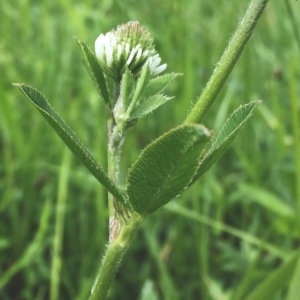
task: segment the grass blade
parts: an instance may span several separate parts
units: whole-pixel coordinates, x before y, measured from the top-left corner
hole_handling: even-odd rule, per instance
[[[298,251],[295,255],[294,253],[291,258],[285,262],[278,268],[274,271],[255,289],[244,299],[249,300],[258,300],[275,299],[276,294],[283,288],[286,287],[291,278],[291,274],[292,275],[295,268],[295,265],[299,257]]]
[[[295,270],[289,286],[288,295],[287,300],[294,300],[298,298],[300,293],[300,257],[298,254],[298,260],[296,264]]]
[[[25,267],[31,263],[38,255],[40,255],[44,248],[46,234],[49,227],[50,221],[49,221],[51,214],[51,200],[46,200],[43,206],[43,209],[40,216],[39,223],[39,227],[32,241],[24,251],[23,255],[4,272],[0,277],[0,290],[20,271]]]

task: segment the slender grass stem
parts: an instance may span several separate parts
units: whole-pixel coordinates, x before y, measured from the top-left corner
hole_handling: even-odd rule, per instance
[[[194,123],[201,122],[206,112],[212,104],[234,67],[244,48],[252,33],[254,28],[262,13],[268,1],[269,0],[252,0],[247,10],[236,31],[230,41],[228,46],[224,52],[213,72],[213,73],[202,93],[195,104],[193,108],[186,118],[185,123]]]
[[[105,299],[114,276],[122,260],[125,253],[128,248],[133,235],[143,220],[143,218],[135,214],[126,225],[122,226],[121,230],[116,238],[109,244],[100,266],[96,279],[93,286],[89,300],[101,300]]]
[[[71,155],[67,147],[64,152],[63,160],[60,171],[60,175],[58,192],[56,210],[55,231],[53,243],[53,252],[51,272],[50,291],[50,299],[55,300],[59,299],[59,292],[61,264],[62,261],[61,256],[62,243],[64,228],[64,220],[66,209],[67,194],[67,190],[68,174],[70,169]]]
[[[295,66],[297,66],[296,62],[292,61],[290,69],[290,78],[289,82],[290,88],[290,97],[292,112],[291,118],[292,119],[294,146],[295,171],[295,195],[297,211],[297,215],[300,216],[300,136],[299,123],[300,125],[299,112],[300,110],[298,104],[297,105],[298,97],[297,92],[296,74]],[[298,230],[300,230],[300,220],[298,217],[298,226]]]
[[[290,254],[285,250],[281,250],[280,248],[273,245],[267,242],[260,238],[256,238],[256,237],[243,231],[213,219],[194,211],[185,208],[177,204],[173,204],[172,206],[168,206],[167,209],[172,212],[186,217],[187,218],[196,221],[212,228],[234,236],[243,241],[256,246],[265,251],[279,258],[284,259]]]
[[[298,49],[300,52],[300,36],[299,27],[297,23],[297,20],[294,13],[289,0],[285,0],[285,3],[287,10],[290,22],[291,22],[292,27],[294,36],[297,43]]]
[[[6,270],[0,274],[0,290],[3,290],[4,288],[16,274],[31,263],[35,258],[40,256],[44,248],[47,232],[50,223],[51,209],[51,201],[47,199],[43,205],[43,208],[38,223],[39,227],[31,243],[27,247],[22,254],[19,259],[15,262]]]

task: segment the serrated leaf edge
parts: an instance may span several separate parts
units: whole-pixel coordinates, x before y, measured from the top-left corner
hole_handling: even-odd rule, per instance
[[[105,173],[101,167],[87,148],[83,144],[70,127],[60,116],[54,109],[49,102],[40,91],[28,85],[21,83],[13,83],[13,85],[20,89],[20,90],[29,100],[40,112],[46,119],[51,126],[69,148],[89,170],[97,180],[99,182],[103,185],[119,200],[124,204],[126,204],[126,198],[125,193],[118,188]],[[26,89],[28,89],[35,93],[39,95],[51,112],[52,110],[53,115],[43,108],[30,98],[30,93],[26,93]],[[73,148],[67,143],[62,135],[62,131],[68,136],[70,140],[78,149],[81,152],[82,156],[79,156]],[[59,131],[54,127],[53,122],[59,127],[60,131]],[[88,163],[83,159],[87,159],[89,163]]]
[[[144,148],[138,156],[137,158],[128,171],[126,181],[126,189],[127,191],[129,185],[129,181],[128,180],[132,171],[136,166],[139,162],[140,159],[144,154],[147,150],[160,140],[171,133],[172,132],[177,130],[181,127],[186,127],[186,126],[190,127],[194,127],[196,126],[202,129],[203,129],[204,137],[205,135],[208,139],[211,135],[210,131],[203,125],[201,124],[182,124],[164,133],[149,144]],[[194,178],[194,177],[197,173],[200,163],[200,161],[201,157],[199,152],[198,165],[196,169],[195,167],[195,171],[194,174],[186,184],[186,186],[174,197],[170,198],[170,200],[164,204],[162,204],[162,206],[166,204],[172,200],[177,198],[181,196],[184,191],[190,186]],[[150,212],[146,212],[142,213],[138,212],[140,214],[148,214],[152,213],[152,211]],[[134,209],[128,199],[128,203],[131,207],[134,211]],[[159,191],[159,189],[156,193],[156,195]]]
[[[225,148],[221,154],[217,157],[211,165],[198,175],[197,173],[194,180],[196,180],[202,176],[223,154],[230,146],[231,144],[234,140],[238,133],[244,126],[253,114],[255,108],[263,101],[259,100],[256,100],[258,101],[252,101],[249,103],[240,106],[232,112],[232,113],[227,119],[222,128],[215,138],[212,139],[212,140],[204,150],[201,156],[202,158],[200,162],[199,169],[211,155],[219,150],[230,138],[232,139],[230,143],[229,144],[225,146]],[[242,122],[238,123],[240,124],[233,129],[226,137],[220,145],[216,146],[219,142],[218,140],[225,130],[226,127],[232,118],[233,117],[238,113],[238,111],[250,105],[253,105],[249,112]]]
[[[97,90],[101,99],[107,108],[110,110],[112,109],[112,105],[110,97],[106,80],[106,76],[104,74],[102,70],[101,65],[97,58],[91,50],[85,43],[78,39],[77,38],[77,42],[80,48],[82,54],[82,58],[85,66],[90,76],[94,82]],[[100,83],[99,80],[95,74],[95,70],[90,61],[91,57],[93,59],[97,66],[98,70],[102,76],[101,80],[105,83],[103,84]]]

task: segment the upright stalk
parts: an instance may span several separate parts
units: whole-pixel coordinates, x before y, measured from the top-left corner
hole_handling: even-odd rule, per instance
[[[298,102],[299,98],[298,98],[296,77],[296,73],[295,66],[297,66],[296,62],[292,61],[290,69],[290,75],[289,80],[290,90],[291,112],[291,116],[293,131],[294,143],[293,147],[294,152],[295,168],[295,195],[297,211],[297,215],[300,216],[300,132],[299,127],[300,121],[299,114],[300,110]],[[298,222],[297,223],[298,230],[300,233],[300,221],[297,217]]]
[[[112,194],[108,193],[109,222],[109,243],[102,261],[90,295],[90,300],[98,300],[105,299],[111,283],[116,272],[128,247],[133,234],[142,220],[140,216],[136,214],[125,220],[123,216],[123,212]],[[116,81],[113,96],[113,110],[107,118],[107,126],[108,146],[107,150],[108,160],[108,175],[118,187],[120,184],[120,160],[122,148],[124,141],[123,128],[118,125],[118,117],[123,111],[123,99],[120,98],[120,82]]]
[[[215,99],[223,85],[233,69],[246,44],[250,37],[256,24],[260,17],[268,1],[269,0],[252,0],[246,12],[235,33],[231,39],[228,46],[219,61],[210,79],[196,103],[184,122],[187,123],[196,123],[201,122],[205,114]]]
[[[68,178],[70,169],[71,157],[70,152],[65,148],[63,159],[62,166],[61,164],[59,183],[57,200],[56,209],[55,232],[53,240],[53,253],[51,270],[50,293],[50,300],[57,300],[59,297],[59,288],[61,277],[62,252],[61,254],[62,247],[64,228],[64,221],[66,210],[68,189]]]
[[[107,123],[108,147],[107,151],[108,157],[108,176],[114,181],[116,185],[120,186],[120,158],[124,141],[124,137],[122,132],[118,132],[118,126],[116,116],[113,111],[108,118]],[[108,196],[109,220],[109,240],[112,241],[117,236],[120,229],[120,221],[117,215],[118,211],[116,211],[117,203],[113,195],[109,193]],[[113,96],[113,103],[115,107],[122,104],[122,99],[119,99],[120,89],[120,82],[116,81]]]
[[[129,245],[133,235],[143,220],[141,216],[134,214],[128,223],[122,226],[118,235],[115,239],[110,242],[107,249],[102,261],[95,281],[93,286],[89,300],[104,300],[107,294],[115,274]]]

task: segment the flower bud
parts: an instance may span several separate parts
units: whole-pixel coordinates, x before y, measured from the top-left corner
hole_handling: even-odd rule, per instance
[[[148,63],[150,71],[153,76],[157,75],[165,70],[167,65],[165,64],[160,65],[161,59],[159,55],[155,50],[152,37],[146,28],[141,26],[139,22],[135,21],[132,21],[118,26],[116,30],[113,30],[105,34],[100,34],[95,43],[95,52],[103,71],[109,76],[117,80],[121,79],[122,75],[127,68],[132,73],[134,77],[138,77],[144,65]]]

